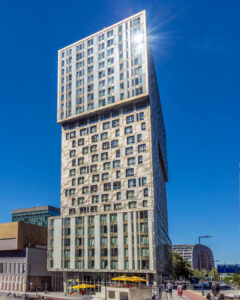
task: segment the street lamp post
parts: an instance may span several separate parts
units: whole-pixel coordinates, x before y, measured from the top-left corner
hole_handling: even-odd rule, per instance
[[[201,286],[202,292],[203,297],[204,295],[203,280],[202,267],[201,254],[200,247],[201,243],[200,243],[202,238],[210,238],[213,236],[207,235],[205,236],[200,236],[198,237],[199,245],[199,264],[201,275],[201,284],[202,288]]]

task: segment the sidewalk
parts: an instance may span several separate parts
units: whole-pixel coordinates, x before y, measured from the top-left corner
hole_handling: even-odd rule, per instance
[[[172,298],[169,294],[163,294],[162,299],[163,300],[201,300],[205,299],[205,300],[207,299],[203,297],[195,292],[187,290],[184,290],[183,292],[183,296],[181,297],[177,296],[177,291],[175,290],[173,290]]]
[[[201,300],[205,299],[206,300],[206,298],[201,295],[198,295],[200,294],[193,291],[188,290],[184,290],[183,295],[189,299],[192,300]]]

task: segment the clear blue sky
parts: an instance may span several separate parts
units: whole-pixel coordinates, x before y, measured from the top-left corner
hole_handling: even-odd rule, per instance
[[[169,222],[170,235],[173,243],[195,243],[200,234],[211,234],[213,238],[205,242],[213,249],[215,258],[228,263],[240,263],[240,221],[238,199],[238,163],[240,159],[240,119],[239,115],[240,103],[239,57],[240,51],[240,0],[213,0],[141,1],[71,1],[45,1],[6,1],[0,1],[1,68],[0,73],[0,120],[1,136],[0,159],[0,199],[1,203],[0,222],[10,221],[11,209],[39,205],[60,205],[60,126],[56,124],[57,78],[57,50],[88,35],[143,9],[147,9],[149,26],[153,40],[153,48],[167,134],[169,171],[168,196]]]

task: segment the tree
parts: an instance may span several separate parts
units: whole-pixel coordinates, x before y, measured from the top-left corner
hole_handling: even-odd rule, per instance
[[[194,269],[193,272],[193,276],[199,279],[201,278],[201,273],[198,269]]]
[[[220,276],[216,267],[214,267],[210,272],[209,274],[214,281],[219,281],[220,280]]]
[[[233,284],[239,288],[240,286],[240,275],[236,274],[233,274],[232,279]]]
[[[232,274],[231,276],[225,276],[223,280],[224,280],[224,282],[228,284],[232,284],[238,288],[240,288],[240,275],[236,274]]]
[[[193,271],[189,263],[178,253],[174,251],[172,252],[173,260],[173,275],[175,279],[188,279],[193,273]]]

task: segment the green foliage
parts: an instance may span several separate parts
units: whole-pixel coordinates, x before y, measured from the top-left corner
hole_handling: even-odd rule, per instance
[[[223,278],[223,279],[226,284],[232,284],[232,277],[230,276],[226,277]]]
[[[173,260],[173,275],[175,279],[187,279],[191,276],[193,275],[193,271],[189,263],[178,253],[174,251],[172,252]]]
[[[223,278],[224,282],[228,284],[232,284],[238,288],[240,288],[240,275],[236,274],[232,274],[234,275],[228,276]]]
[[[209,274],[214,281],[219,281],[220,280],[220,276],[218,272],[216,267],[214,267],[210,272]]]
[[[199,279],[201,278],[201,272],[197,269],[193,269],[193,276]]]

